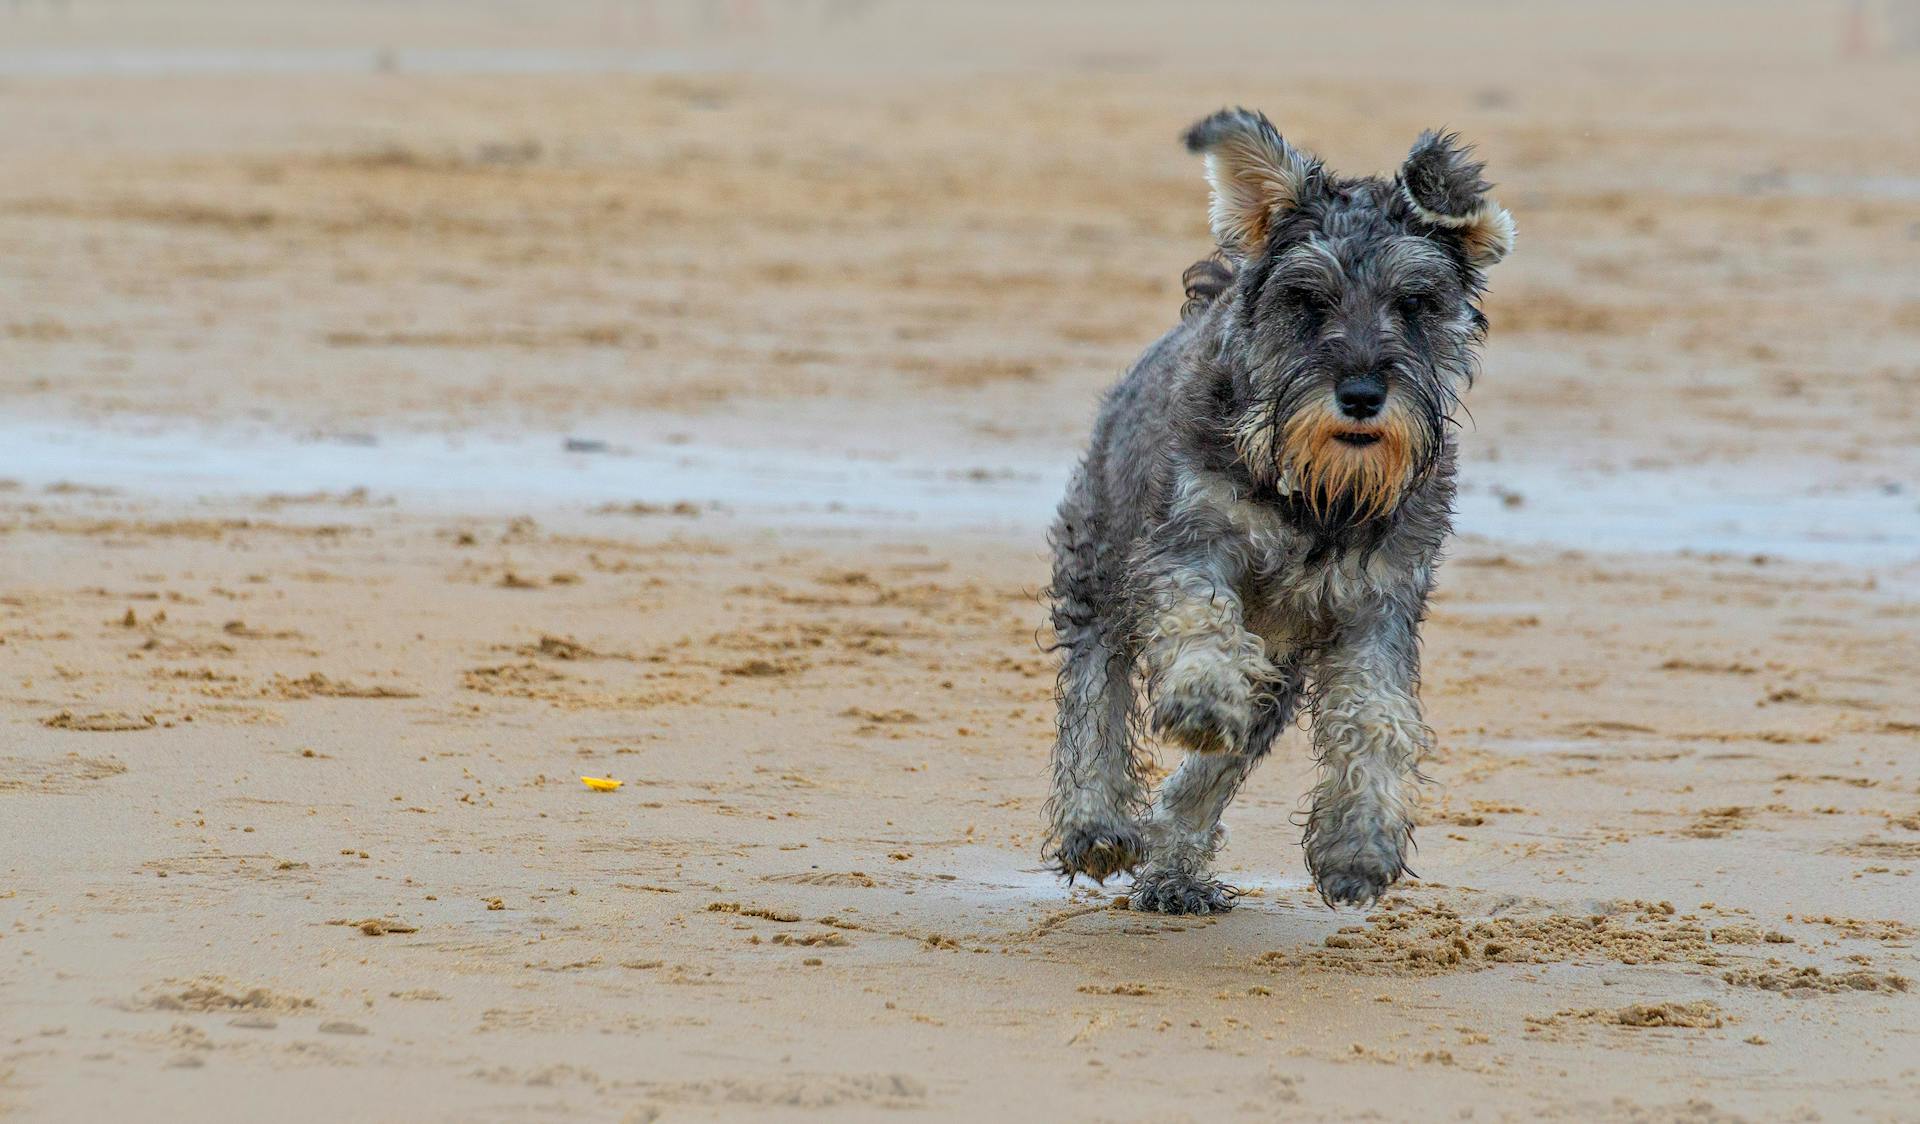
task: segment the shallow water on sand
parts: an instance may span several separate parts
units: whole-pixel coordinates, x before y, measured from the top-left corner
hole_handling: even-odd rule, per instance
[[[1032,532],[1046,523],[1070,467],[1064,460],[1026,459],[990,466],[930,454],[862,457],[773,447],[746,450],[698,441],[628,445],[556,434],[290,434],[261,429],[197,429],[154,421],[105,429],[47,423],[0,428],[0,476],[31,487],[67,481],[178,500],[363,489],[413,508],[477,514],[585,510],[610,504],[687,502],[767,525],[908,525],[956,530]],[[1876,568],[1920,566],[1920,494],[1898,485],[1811,476],[1791,466],[1744,464],[1613,470],[1508,461],[1463,466],[1458,530],[1498,542],[1629,553],[1728,553]]]

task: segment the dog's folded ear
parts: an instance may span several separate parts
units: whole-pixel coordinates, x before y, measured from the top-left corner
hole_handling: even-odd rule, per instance
[[[1196,123],[1183,135],[1186,148],[1206,157],[1206,173],[1211,189],[1210,223],[1217,244],[1230,259],[1241,260],[1257,254],[1264,247],[1277,215],[1298,205],[1322,173],[1319,160],[1288,145],[1264,114],[1238,108],[1220,111]]]
[[[1457,134],[1427,131],[1417,140],[1400,172],[1402,189],[1415,218],[1425,224],[1453,231],[1461,238],[1469,264],[1482,269],[1497,263],[1511,251],[1515,236],[1515,225],[1509,212],[1485,196],[1491,186],[1482,177],[1484,164],[1473,160],[1472,147],[1462,144]]]

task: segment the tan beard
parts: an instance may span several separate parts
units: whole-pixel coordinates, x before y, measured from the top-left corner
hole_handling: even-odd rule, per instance
[[[1324,517],[1344,499],[1359,519],[1376,518],[1392,512],[1409,485],[1426,442],[1426,434],[1397,402],[1392,402],[1381,416],[1360,424],[1324,406],[1308,408],[1288,419],[1282,429],[1279,460],[1282,480],[1287,489],[1304,500],[1316,517]],[[1356,447],[1339,441],[1341,434],[1365,433],[1376,437],[1374,444]]]

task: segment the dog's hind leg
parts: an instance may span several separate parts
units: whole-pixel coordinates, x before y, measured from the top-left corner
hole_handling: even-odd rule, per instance
[[[1163,786],[1146,820],[1150,860],[1130,891],[1132,908],[1143,911],[1181,914],[1225,912],[1233,907],[1235,891],[1211,877],[1212,862],[1226,838],[1221,816],[1239,788],[1292,719],[1301,692],[1298,665],[1281,666],[1279,679],[1266,685],[1256,702],[1255,719],[1243,753],[1190,753]]]
[[[1130,728],[1133,691],[1131,654],[1114,651],[1098,637],[1085,636],[1069,641],[1059,680],[1060,705],[1059,728],[1054,754],[1050,860],[1068,878],[1081,873],[1099,882],[1116,873],[1134,870],[1145,857],[1146,847],[1134,818],[1144,800]]]
[[[1053,535],[1055,565],[1051,596],[1056,643],[1063,655],[1058,681],[1058,731],[1053,753],[1047,858],[1068,878],[1083,874],[1099,882],[1116,873],[1134,870],[1145,857],[1145,843],[1134,819],[1145,802],[1133,737],[1135,652],[1126,630],[1113,620],[1114,578],[1106,569],[1110,555],[1101,545],[1086,497],[1084,476],[1077,476]]]

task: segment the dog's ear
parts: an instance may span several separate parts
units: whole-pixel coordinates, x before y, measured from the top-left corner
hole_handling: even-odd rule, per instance
[[[1246,259],[1262,250],[1278,214],[1299,204],[1321,174],[1321,162],[1289,145],[1264,115],[1244,109],[1223,110],[1194,124],[1183,136],[1188,150],[1206,157],[1206,173],[1211,189],[1210,222],[1217,244],[1230,259]]]
[[[1512,215],[1485,195],[1491,186],[1482,177],[1485,165],[1472,159],[1472,147],[1462,144],[1457,134],[1427,131],[1417,140],[1400,172],[1402,189],[1417,221],[1456,232],[1461,239],[1470,265],[1483,269],[1500,261],[1511,251],[1516,233]]]

